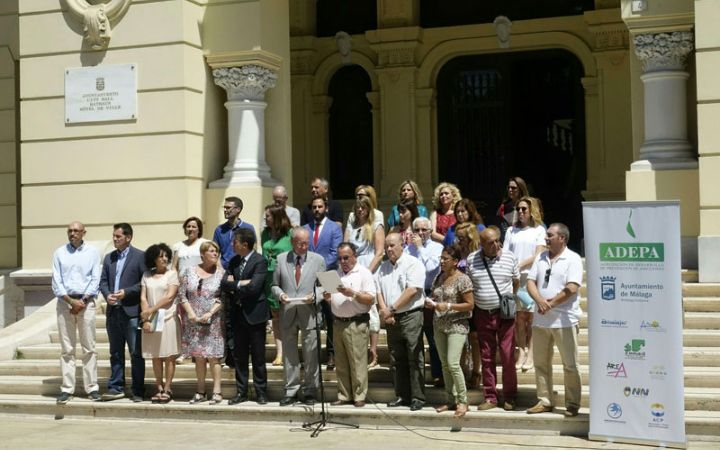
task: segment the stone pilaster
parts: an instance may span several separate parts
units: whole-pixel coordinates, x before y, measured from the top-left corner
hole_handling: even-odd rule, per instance
[[[278,183],[272,178],[270,169],[265,159],[265,129],[264,120],[266,107],[265,94],[268,89],[275,87],[278,78],[279,64],[277,60],[264,52],[247,52],[239,59],[217,56],[208,58],[208,62],[211,66],[215,84],[226,90],[228,100],[225,104],[228,114],[228,162],[224,169],[224,178],[209,183],[211,188],[226,188],[232,186],[272,186]]]
[[[693,51],[693,33],[689,31],[675,31],[671,32],[635,34],[634,39],[635,53],[642,66],[643,72],[641,78],[644,88],[644,112],[645,126],[644,140],[640,149],[639,160],[630,165],[632,171],[644,170],[691,169],[698,167],[694,150],[688,140],[687,131],[687,100],[686,96],[688,73],[685,69],[687,56]]]

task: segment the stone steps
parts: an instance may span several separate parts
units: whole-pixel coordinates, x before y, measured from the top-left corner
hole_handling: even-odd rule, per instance
[[[0,377],[10,376],[21,377],[36,377],[57,378],[59,374],[59,363],[56,359],[1,361],[0,366]],[[684,371],[685,387],[702,388],[715,388],[720,389],[720,367],[686,367]],[[392,379],[388,362],[369,370],[369,383],[391,383]],[[188,361],[176,366],[175,378],[193,378],[195,374],[194,363]],[[282,381],[284,377],[283,366],[274,366],[267,364],[268,379],[272,381]],[[533,384],[535,380],[534,370],[517,372],[518,384]],[[110,376],[110,365],[108,360],[99,360],[98,365],[98,377],[103,380]],[[583,385],[589,385],[589,365],[583,365],[579,367]],[[234,372],[230,368],[223,366],[221,375],[223,380],[234,380]],[[323,378],[328,381],[336,381],[336,371],[327,371],[323,364]],[[553,366],[554,380],[562,380],[563,366],[559,364]],[[425,373],[425,381],[429,386],[433,381],[428,363],[426,364]],[[152,379],[152,365],[151,361],[146,361],[146,378]],[[78,361],[76,371],[78,380],[82,380],[82,362]],[[497,366],[497,379],[502,380],[502,366]],[[131,374],[129,365],[126,369],[126,378],[130,380]],[[252,379],[252,370],[250,370],[250,379]]]
[[[720,347],[720,329],[706,329],[701,328],[697,329],[685,329],[683,332],[683,343],[684,347]],[[109,342],[107,333],[103,330],[98,330],[95,341],[99,344],[105,344]],[[579,340],[579,344],[585,347],[588,343],[588,338],[587,329],[580,333]],[[50,342],[59,344],[60,340],[58,331],[50,331]],[[379,335],[378,345],[386,345],[386,335],[384,332]],[[266,341],[267,345],[274,345],[274,341],[272,335],[268,334]],[[325,334],[323,331],[321,341],[325,343]],[[718,320],[718,327],[720,327],[720,320]]]
[[[696,367],[714,367],[720,359],[720,348],[716,347],[688,347],[684,349],[684,365]],[[60,345],[51,343],[28,346],[22,346],[18,348],[18,359],[53,359],[57,360],[60,354]],[[109,346],[106,342],[95,345],[99,360],[107,360],[109,357]],[[589,351],[587,346],[583,346],[578,348],[578,363],[582,365],[587,365],[589,360]],[[378,357],[381,362],[385,362],[389,361],[389,350],[385,347],[379,345],[378,352]],[[266,360],[273,361],[275,354],[275,347],[272,343],[266,346]],[[559,353],[555,351],[554,355],[553,364],[561,364]],[[78,345],[76,354],[80,356],[81,350]],[[323,348],[322,353],[324,359],[325,351]],[[130,356],[126,353],[126,359]]]
[[[11,394],[56,396],[59,391],[61,377],[25,376],[3,376],[0,380],[0,395]],[[720,411],[720,388],[685,388],[685,410]],[[196,378],[176,378],[173,382],[173,390],[178,402],[189,400],[196,390]],[[395,398],[394,390],[391,383],[376,383],[369,385],[368,396],[373,402],[388,402]],[[518,384],[517,403],[519,407],[529,407],[537,402],[535,384]],[[431,405],[446,403],[447,396],[444,389],[426,386],[426,402]],[[278,402],[283,396],[284,380],[268,380],[268,396],[271,402]],[[236,394],[235,380],[224,379],[221,390],[224,398],[230,398]],[[325,381],[325,392],[328,399],[335,399],[337,395],[337,381]],[[483,398],[482,391],[472,388],[468,393],[469,402],[474,405],[481,403]],[[555,386],[557,405],[562,406],[564,402],[563,385]],[[154,389],[152,374],[146,374],[146,395],[152,395]],[[589,407],[589,390],[585,384],[580,406]],[[80,396],[83,392],[82,384],[78,383],[76,391]],[[211,381],[206,379],[206,390],[211,390]],[[107,379],[100,378],[99,383],[103,387]]]

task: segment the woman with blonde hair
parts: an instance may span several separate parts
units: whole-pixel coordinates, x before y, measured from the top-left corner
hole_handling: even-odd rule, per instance
[[[344,241],[351,243],[356,246],[357,263],[367,268],[372,272],[378,268],[382,261],[384,255],[385,233],[383,223],[374,217],[375,211],[368,196],[359,196],[356,201],[346,227]],[[377,347],[380,328],[380,321],[376,305],[372,305],[369,312],[370,316],[369,328],[370,334],[370,345],[371,361],[368,367],[373,368],[378,365]]]
[[[442,243],[451,226],[455,224],[456,220],[453,209],[456,203],[462,199],[459,189],[453,183],[442,182],[435,188],[432,202],[434,210],[430,216],[431,223],[433,231],[431,238],[437,242]]]
[[[370,185],[358,185],[355,190],[355,196],[356,200],[363,198],[367,198],[370,202],[370,204],[373,210],[373,223],[379,223],[380,225],[384,225],[384,214],[378,209],[377,196],[375,189]],[[354,219],[354,211],[351,211],[348,218],[348,223]]]
[[[509,250],[517,257],[520,273],[520,285],[517,295],[517,309],[515,325],[515,338],[518,349],[518,357],[515,368],[525,371],[533,369],[532,330],[533,313],[535,303],[529,297],[526,288],[528,273],[536,257],[546,249],[545,237],[546,231],[542,224],[542,217],[536,199],[526,196],[517,201],[516,212],[516,220],[506,233],[503,248]]]
[[[479,343],[474,323],[471,316],[469,323],[469,329],[468,340],[470,348],[470,352],[468,354],[468,347],[464,347],[461,360],[464,374],[466,375],[468,388],[476,388],[480,386],[481,378],[481,364]],[[457,245],[460,251],[460,256],[458,262],[458,270],[465,274],[467,264],[467,258],[469,254],[476,251],[480,248],[481,242],[477,226],[471,222],[465,222],[457,225],[455,234]]]
[[[197,380],[196,391],[189,404],[196,404],[208,400],[205,391],[205,379],[208,363],[212,374],[213,390],[210,400],[212,404],[218,404],[222,401],[221,388],[221,367],[220,363],[225,351],[223,315],[219,313],[222,307],[220,296],[220,285],[225,271],[219,263],[220,251],[218,244],[213,241],[207,241],[200,245],[201,264],[188,268],[181,274],[179,294],[179,301],[185,311],[188,320],[184,322],[182,333],[182,349],[183,355],[194,357]]]
[[[391,228],[400,224],[400,215],[398,209],[398,205],[407,202],[414,202],[418,211],[418,215],[424,217],[428,217],[428,213],[426,208],[423,203],[423,197],[417,183],[410,179],[406,179],[400,183],[398,191],[398,200],[391,210],[388,219],[388,225]]]

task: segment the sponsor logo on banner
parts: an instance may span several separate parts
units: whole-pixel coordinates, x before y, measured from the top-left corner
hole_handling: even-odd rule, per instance
[[[647,423],[649,427],[660,428],[668,428],[668,424],[665,423],[665,414],[666,414],[664,405],[660,403],[653,403],[650,408],[651,422]]]
[[[632,388],[628,386],[627,385],[624,389],[623,394],[624,392],[625,397],[631,397],[629,396],[640,398],[644,398],[648,396],[649,394],[649,389],[647,388],[640,388],[634,387]]]
[[[612,362],[608,362],[606,368],[607,372],[607,376],[617,378],[627,378],[627,372],[623,362],[617,363]]]
[[[663,333],[667,330],[661,326],[660,322],[656,320],[648,321],[643,320],[640,325],[640,329],[644,331],[653,332],[658,332]]]
[[[601,326],[607,328],[627,328],[627,321],[623,320],[609,319],[601,319]]]
[[[620,404],[614,402],[607,405],[606,409],[606,413],[608,417],[603,421],[613,423],[623,423],[621,424],[627,423],[623,420],[620,420],[623,414],[622,408]]]
[[[666,370],[664,365],[655,365],[650,368],[649,373],[650,378],[654,380],[665,380],[668,374]]]
[[[635,360],[645,360],[645,351],[642,350],[645,348],[645,339],[632,339],[629,343],[625,344],[624,348],[625,354],[626,359]]]
[[[600,260],[604,262],[664,262],[664,243],[620,243],[614,242],[612,243],[600,243]]]
[[[601,283],[601,298],[604,300],[615,300],[616,296],[616,288],[615,283],[616,277],[608,276],[600,277]]]

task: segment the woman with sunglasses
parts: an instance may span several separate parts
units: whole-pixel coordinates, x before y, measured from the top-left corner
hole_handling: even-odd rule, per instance
[[[367,268],[373,273],[378,268],[382,261],[384,255],[385,233],[382,218],[379,222],[374,214],[378,212],[373,206],[368,196],[358,196],[347,224],[344,237],[344,242],[349,242],[356,246],[357,263]],[[370,317],[369,327],[370,335],[370,355],[371,359],[368,367],[373,368],[378,366],[377,346],[379,337],[380,325],[380,320],[375,303],[369,311]]]
[[[482,217],[478,211],[473,201],[465,198],[463,198],[456,203],[454,210],[454,212],[456,223],[451,226],[448,231],[443,242],[444,247],[456,243],[455,232],[458,225],[468,222],[475,224],[477,229],[478,233],[485,229]]]
[[[378,209],[377,196],[375,189],[370,185],[358,185],[355,190],[355,199],[358,200],[364,198],[368,199],[373,210],[373,217],[374,215],[373,223],[379,223],[380,225],[384,225],[384,214]],[[354,211],[351,211],[348,218],[348,223],[354,220]]]
[[[501,232],[501,239],[503,239],[508,228],[516,222],[516,218],[515,209],[520,199],[529,195],[529,193],[526,182],[520,177],[515,176],[509,179],[507,187],[507,194],[497,211],[496,215]]]
[[[220,256],[219,246],[213,241],[207,241],[200,245],[201,264],[187,269],[181,275],[179,301],[185,311],[188,320],[184,323],[182,335],[182,350],[185,357],[194,357],[197,380],[197,389],[189,404],[196,404],[207,400],[205,388],[206,365],[209,364],[213,380],[213,391],[210,404],[217,404],[222,401],[221,388],[221,370],[220,361],[224,355],[225,344],[223,335],[224,327],[221,310],[220,287],[224,271],[218,263]]]
[[[532,197],[526,196],[517,201],[516,212],[516,220],[506,233],[503,248],[510,250],[517,258],[521,276],[518,294],[519,299],[525,298],[527,278],[528,273],[536,256],[543,252],[546,248],[545,243],[545,229],[542,225],[542,219],[538,202]],[[518,349],[518,356],[515,368],[527,371],[533,368],[532,343],[532,325],[534,302],[526,303],[518,299],[515,326],[515,336]]]

